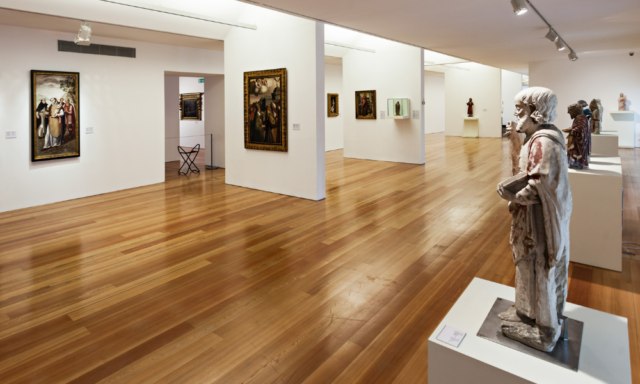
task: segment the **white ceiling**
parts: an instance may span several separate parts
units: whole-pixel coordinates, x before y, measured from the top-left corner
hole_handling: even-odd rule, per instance
[[[203,38],[134,28],[94,22],[90,24],[92,28],[93,35],[96,36],[139,41],[203,49],[224,51],[224,42],[221,40]],[[4,9],[0,8],[0,24],[30,28],[47,30],[77,34],[80,24],[79,19],[72,19],[55,16],[36,14],[27,12]]]
[[[484,64],[526,73],[529,62],[552,60],[568,60],[567,53],[558,52],[553,44],[544,38],[548,27],[531,11],[517,17],[513,12],[509,0],[338,0],[240,0],[252,4],[270,7],[428,49]],[[624,54],[636,50],[640,52],[640,0],[530,0],[570,46],[582,57],[597,55]]]

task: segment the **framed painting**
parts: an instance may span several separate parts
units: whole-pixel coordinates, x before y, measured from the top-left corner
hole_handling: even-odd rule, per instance
[[[339,95],[337,94],[329,93],[327,96],[328,117],[334,117],[339,116]]]
[[[31,114],[32,162],[67,158],[80,157],[80,100],[79,96],[80,90],[79,73],[75,72],[41,71],[31,70]]]
[[[189,120],[202,121],[202,93],[189,93],[187,94],[180,94],[180,120]]]
[[[244,72],[244,138],[245,148],[251,149],[288,152],[287,120],[287,69],[282,69]]]
[[[376,119],[376,90],[371,90],[369,91],[356,91],[356,119]]]

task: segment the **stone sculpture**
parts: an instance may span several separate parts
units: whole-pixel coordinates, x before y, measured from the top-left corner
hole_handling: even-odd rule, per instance
[[[600,131],[602,132],[604,129],[603,123],[604,119],[603,120],[604,114],[604,109],[600,99],[595,99],[598,107],[599,112],[600,126]]]
[[[468,117],[473,117],[473,108],[474,102],[473,104],[472,98],[469,98],[469,102],[467,103],[468,109],[467,111]]]
[[[568,164],[570,168],[579,169],[584,169],[588,168],[589,126],[588,117],[584,115],[582,106],[578,104],[573,104],[568,107],[568,112],[573,120],[572,127],[562,131],[569,132],[567,151]]]
[[[396,102],[395,107],[395,114],[396,116],[400,116],[401,108],[401,106],[399,102]]]
[[[516,125],[512,122],[508,122],[506,132],[504,136],[508,138],[509,154],[510,161],[512,170],[512,175],[517,175],[520,171],[519,160],[520,152],[522,148],[523,138],[523,134],[516,131]]]
[[[592,116],[592,112],[589,106],[586,101],[582,100],[579,100],[577,104],[583,109],[583,113],[587,118],[587,127],[589,128],[591,125]],[[586,139],[587,157],[588,158],[590,158],[591,150],[591,130],[587,129]]]
[[[600,108],[596,99],[593,99],[590,103],[589,108],[592,113],[592,118],[590,122],[590,132],[593,134],[600,134],[601,130],[601,122],[602,120]]]
[[[620,92],[620,96],[618,100],[618,105],[619,111],[626,111],[626,105],[627,99],[622,92],[621,94]]]
[[[538,86],[521,91],[516,97],[516,115],[518,119],[515,131],[526,135],[520,152],[519,167],[522,171],[498,185],[498,193],[504,199],[509,201],[509,209],[512,215],[512,224],[510,242],[516,267],[516,302],[509,310],[499,315],[502,320],[501,328],[504,335],[539,350],[552,351],[561,333],[561,317],[566,302],[569,258],[569,224],[572,207],[572,199],[569,182],[563,133],[551,123],[556,117],[557,98],[553,91]]]

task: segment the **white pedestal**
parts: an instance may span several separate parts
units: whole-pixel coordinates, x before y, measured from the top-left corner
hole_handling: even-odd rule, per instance
[[[606,132],[606,131],[599,134],[592,134],[591,137],[592,142],[591,155],[594,156],[615,157],[619,157],[618,149],[619,145],[617,132]]]
[[[479,137],[479,118],[475,117],[465,117],[464,120],[463,130],[463,134],[462,137],[477,138]]]
[[[610,112],[613,120],[610,129],[617,132],[619,137],[619,148],[635,148],[636,144],[636,124],[638,117],[635,111],[618,111],[616,112]]]
[[[570,260],[574,262],[617,271],[622,271],[622,171],[619,157],[594,157],[589,162],[589,170],[577,170],[569,169],[569,178],[573,199],[573,207],[570,226]]]
[[[568,303],[565,310],[565,316],[584,322],[584,328],[579,369],[575,372],[482,338],[476,335],[497,297],[515,301],[515,289],[481,279],[475,278],[428,340],[428,384],[512,384],[531,383],[562,384],[574,383],[587,384],[631,384],[631,374],[629,342],[627,319]],[[458,349],[435,339],[446,324],[467,334]]]

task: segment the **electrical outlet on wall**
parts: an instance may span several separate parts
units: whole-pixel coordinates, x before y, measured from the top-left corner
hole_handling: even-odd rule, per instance
[[[300,130],[300,124],[296,123],[294,123],[293,126],[293,130]]]
[[[5,137],[6,139],[17,138],[17,131],[6,131],[5,133]]]

